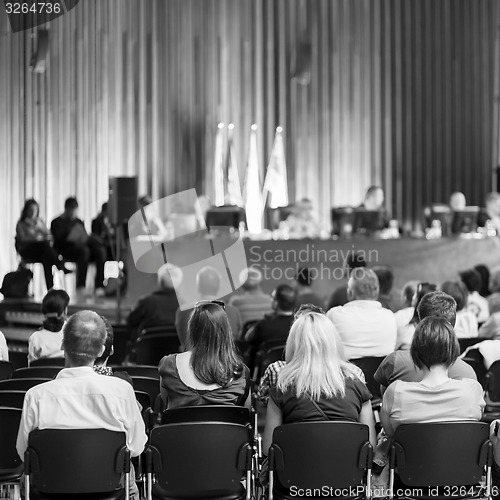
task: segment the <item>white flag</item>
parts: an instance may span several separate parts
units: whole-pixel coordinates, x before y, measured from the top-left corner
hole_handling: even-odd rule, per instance
[[[233,131],[234,127],[231,123],[228,127],[228,139],[226,159],[227,189],[227,198],[230,204],[236,205],[241,207],[243,203],[238,168],[235,151],[234,152]]]
[[[213,178],[214,182],[214,206],[224,206],[224,163],[223,140],[223,132],[224,124],[220,123],[219,122],[215,142],[214,172]]]
[[[263,204],[260,181],[257,144],[256,125],[252,125],[250,140],[248,157],[246,169],[246,174],[244,192],[244,201],[246,212],[247,226],[250,233],[258,234],[262,232]]]
[[[264,204],[268,193],[270,197],[269,202],[269,208],[276,208],[286,206],[289,204],[287,181],[287,174],[285,156],[284,145],[281,126],[277,128],[269,164],[267,170],[263,188],[264,192]]]

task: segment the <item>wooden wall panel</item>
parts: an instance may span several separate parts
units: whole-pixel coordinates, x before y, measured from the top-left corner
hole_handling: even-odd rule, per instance
[[[63,17],[47,25],[50,32],[50,52],[46,74],[32,74],[27,67],[35,44],[34,31],[12,35],[5,14],[0,12],[0,170],[4,211],[0,221],[0,275],[15,264],[12,241],[16,219],[25,196],[40,199],[43,216],[50,221],[60,210],[66,195],[75,194],[81,200],[82,215],[88,223],[107,196],[107,175],[139,175],[141,193],[148,191],[156,198],[191,186],[210,193],[216,123],[233,123],[236,153],[243,181],[251,123],[258,124],[258,144],[262,173],[267,165],[276,125],[284,128],[291,199],[307,196],[315,200],[321,220],[327,225],[331,205],[358,204],[367,186],[374,183],[384,185],[389,210],[410,230],[418,224],[422,204],[446,200],[451,190],[462,189],[471,204],[481,204],[485,192],[492,190],[493,168],[499,164],[500,134],[499,123],[500,53],[498,0],[251,0],[85,0]],[[297,47],[304,39],[311,43],[311,82],[305,86],[291,78]]]

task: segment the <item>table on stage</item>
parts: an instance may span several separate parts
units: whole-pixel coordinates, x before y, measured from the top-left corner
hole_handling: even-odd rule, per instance
[[[264,273],[263,289],[269,293],[278,283],[290,283],[299,268],[305,266],[315,270],[313,275],[317,276],[312,288],[320,295],[326,297],[337,287],[346,282],[343,271],[345,259],[348,253],[353,250],[361,253],[371,266],[378,265],[390,265],[394,271],[396,288],[401,288],[407,281],[416,279],[441,284],[444,280],[458,280],[457,272],[481,263],[492,269],[500,266],[500,238],[493,237],[484,239],[445,238],[433,240],[405,238],[390,240],[380,240],[364,238],[317,240],[258,240],[244,239],[244,245],[248,263],[257,267]],[[128,262],[128,282],[127,303],[132,303],[140,297],[153,291],[157,285],[156,275],[139,272],[133,262]]]

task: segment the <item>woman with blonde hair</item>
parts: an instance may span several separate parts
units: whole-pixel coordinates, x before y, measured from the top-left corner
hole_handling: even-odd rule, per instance
[[[293,324],[286,344],[285,357],[286,365],[280,369],[276,388],[271,388],[267,411],[264,438],[264,448],[266,452],[271,444],[274,429],[283,424],[312,421],[350,421],[364,423],[370,427],[370,440],[374,446],[376,441],[373,414],[370,400],[372,396],[365,385],[358,377],[359,370],[348,362],[342,360],[338,338],[333,323],[325,316],[319,313],[310,312],[298,317]]]

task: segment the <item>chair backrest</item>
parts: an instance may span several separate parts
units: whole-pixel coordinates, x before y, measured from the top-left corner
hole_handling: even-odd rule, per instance
[[[155,400],[157,396],[160,392],[160,383],[159,379],[146,377],[135,376],[131,377],[133,382],[134,391],[144,392],[148,394],[150,398],[150,406],[153,407]]]
[[[355,488],[361,485],[367,468],[371,468],[372,450],[369,440],[369,427],[363,424],[351,422],[307,422],[282,425],[275,429],[273,435],[273,442],[269,452],[270,470],[274,470],[276,479],[275,483],[276,487],[288,490],[293,486],[307,489],[327,486],[335,488]],[[304,463],[304,457],[307,457],[307,467]]]
[[[496,403],[500,402],[500,360],[496,360],[490,367],[487,371],[485,378],[485,389],[487,398],[491,402]]]
[[[163,412],[161,423],[166,424],[196,422],[220,422],[233,423],[243,425],[247,425],[251,424],[251,417],[250,410],[246,407],[227,405],[202,405],[198,406],[191,406],[168,409]]]
[[[178,352],[181,345],[177,336],[173,336],[161,334],[149,334],[144,336],[139,337],[133,346],[132,351],[135,362],[142,365],[158,365],[160,361],[164,356]]]
[[[65,365],[65,359],[63,358],[40,358],[35,360],[30,363],[30,367],[52,366],[64,367]]]
[[[134,391],[137,402],[140,404],[143,410],[151,407],[151,400],[150,396],[147,392],[141,391]]]
[[[153,429],[150,436],[150,446],[147,452],[147,465],[153,469],[158,485],[163,491],[165,498],[189,498],[198,499],[221,498],[243,490],[240,481],[246,470],[251,468],[252,451],[250,430],[245,426],[231,423],[205,422],[164,424]]]
[[[470,338],[460,338],[458,339],[460,348],[460,353],[463,353],[467,348],[485,340],[484,338],[477,337],[474,337]]]
[[[0,409],[0,471],[8,469],[19,469],[19,477],[22,473],[23,469],[23,465],[21,460],[17,453],[16,444],[17,436],[22,412],[20,408],[2,407]]]
[[[381,363],[386,357],[365,357],[363,358],[353,359],[349,361],[354,364],[360,368],[363,372],[365,376],[366,385],[374,397],[381,397],[380,385],[375,381],[374,375]]]
[[[71,494],[78,498],[77,494],[105,492],[110,492],[120,488],[121,475],[125,468],[129,455],[125,445],[126,440],[125,433],[99,429],[45,429],[32,431],[29,436],[26,462],[35,488],[42,493],[61,494]]]
[[[38,366],[32,367],[22,368],[15,370],[12,375],[12,379],[33,378],[40,378],[53,379],[62,369],[62,367],[54,366]]]
[[[0,381],[0,390],[8,390],[23,391],[27,391],[33,387],[42,383],[49,381],[51,379],[45,379],[39,378],[33,379],[24,378],[20,379],[11,379]]]
[[[161,325],[144,328],[140,333],[139,338],[147,335],[157,335],[159,334],[169,336],[177,336],[177,331],[175,325],[168,324],[166,325]]]
[[[125,359],[127,352],[128,347],[131,337],[130,331],[127,325],[113,325],[113,332],[114,336],[113,343],[113,355],[111,355],[108,361],[108,364],[117,364],[122,363]]]
[[[13,408],[22,409],[26,392],[27,391],[11,390],[0,390],[0,407],[8,407]]]
[[[14,368],[15,369],[28,366],[28,356],[27,352],[15,350],[10,350],[9,348],[9,360],[12,364]]]
[[[489,424],[481,422],[442,422],[438,423],[404,424],[396,428],[391,454],[391,460],[397,468],[400,480],[407,486],[435,486],[474,485],[480,481],[484,470],[484,466],[491,460],[491,444],[489,440]]]
[[[130,377],[134,377],[139,376],[159,379],[160,377],[159,373],[158,366],[146,365],[122,365],[124,366],[116,365],[111,365],[112,371],[122,371],[128,373]]]
[[[484,357],[476,347],[472,349],[468,350],[464,357],[462,358],[464,362],[470,365],[473,369],[476,375],[478,381],[485,389],[485,384],[487,372],[484,362]]]
[[[1,362],[0,360],[0,381],[5,380],[11,377],[12,373],[14,370],[13,364],[11,362],[2,360]]]

